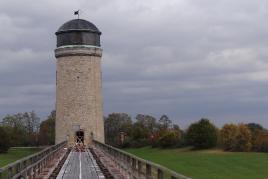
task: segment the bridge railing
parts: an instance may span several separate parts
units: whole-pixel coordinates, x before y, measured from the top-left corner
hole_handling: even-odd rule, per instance
[[[126,152],[119,149],[100,142],[94,140],[93,142],[96,148],[98,148],[103,152],[109,155],[116,164],[118,166],[123,170],[127,172],[128,176],[135,179],[189,179],[191,178],[182,175],[165,167],[160,165],[140,158],[136,156]]]
[[[33,178],[43,170],[59,153],[62,148],[66,146],[67,142],[65,140],[64,142],[48,147],[37,153],[21,159],[2,168],[0,168],[0,179],[21,178]]]

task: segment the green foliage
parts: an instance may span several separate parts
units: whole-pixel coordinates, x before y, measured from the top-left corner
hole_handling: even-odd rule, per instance
[[[168,117],[167,115],[162,115],[159,120],[159,128],[162,129],[169,129],[172,123],[172,122]]]
[[[6,153],[10,147],[10,138],[6,131],[3,127],[0,126],[0,153]]]
[[[54,109],[45,121],[44,121],[40,124],[39,137],[39,144],[42,145],[54,145],[55,143],[55,128],[56,112]]]
[[[215,146],[217,142],[217,131],[216,127],[212,124],[210,122],[208,119],[201,119],[199,122],[191,124],[187,131],[186,137],[187,143],[193,146],[197,149],[202,149],[215,147]]]
[[[14,146],[31,146],[38,145],[38,139],[39,119],[33,110],[32,112],[18,113],[14,115],[8,115],[3,118],[2,123],[2,127],[3,127],[8,131],[8,135],[10,136],[11,145]]]
[[[254,123],[249,123],[245,125],[251,130],[251,132],[262,130],[264,130],[264,129],[260,124]]]
[[[179,143],[179,141],[181,137],[181,135],[179,131],[173,130],[169,130],[167,131],[160,137],[159,141],[159,145],[164,148],[165,148],[169,147],[174,146]]]
[[[134,140],[132,139],[130,142],[130,147],[135,148],[140,148],[146,146],[150,145],[149,144],[149,140],[145,138],[143,138]]]
[[[147,130],[149,134],[154,132],[156,129],[157,131],[158,125],[156,121],[156,117],[155,119],[153,116],[141,114],[138,114],[136,117],[136,124]]]
[[[151,133],[153,132],[149,131],[151,130],[147,128],[140,123],[135,123],[133,124],[132,137],[134,140],[137,139],[147,139],[149,138]]]
[[[115,146],[119,146],[123,144],[121,143],[120,139],[120,133],[124,133],[126,136],[130,136],[130,135],[132,131],[132,122],[131,118],[128,114],[122,113],[111,113],[113,114],[109,114],[109,115],[105,120],[105,140],[107,144]]]
[[[131,147],[131,141],[130,137],[126,137],[122,144],[119,146],[122,148],[127,148]]]

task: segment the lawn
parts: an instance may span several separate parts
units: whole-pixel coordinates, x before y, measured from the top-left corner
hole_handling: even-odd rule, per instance
[[[22,158],[37,152],[41,150],[41,148],[13,148],[9,149],[8,153],[2,154],[0,154],[0,167],[2,167],[6,165]]]
[[[224,152],[220,150],[212,150],[192,151],[188,149],[158,149],[147,147],[146,148],[132,149],[126,149],[127,152],[131,153],[147,160],[149,160],[162,165],[186,176],[190,177],[194,179],[268,179],[268,153],[244,153]]]

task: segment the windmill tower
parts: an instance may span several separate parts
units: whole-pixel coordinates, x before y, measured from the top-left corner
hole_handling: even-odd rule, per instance
[[[57,143],[67,140],[70,147],[77,142],[82,142],[88,146],[91,144],[92,139],[104,142],[104,129],[102,100],[101,89],[101,62],[102,50],[100,46],[100,37],[101,33],[95,25],[88,21],[81,19],[74,19],[63,24],[56,33],[57,39],[57,47],[55,50],[55,55],[57,62],[56,85],[56,143]]]

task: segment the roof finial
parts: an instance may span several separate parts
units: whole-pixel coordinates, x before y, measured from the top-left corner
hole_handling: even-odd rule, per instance
[[[79,20],[79,11],[81,10],[76,10],[78,11],[74,11],[74,15],[78,15],[77,16]]]

